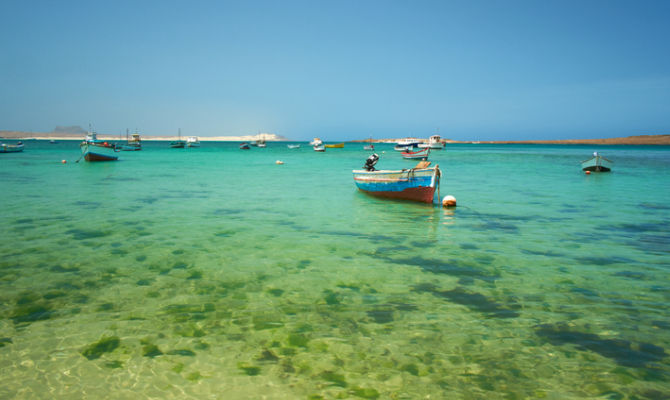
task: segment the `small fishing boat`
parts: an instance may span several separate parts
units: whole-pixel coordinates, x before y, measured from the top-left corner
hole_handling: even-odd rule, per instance
[[[326,150],[325,146],[322,144],[318,145],[316,145],[313,147],[314,151],[321,152],[325,152]]]
[[[364,146],[363,150],[374,150],[374,145],[372,143],[372,137],[370,136],[369,140],[369,144]]]
[[[187,138],[186,142],[186,146],[190,148],[193,147],[200,147],[200,143],[198,137],[194,136],[191,136]]]
[[[142,150],[141,138],[140,137],[139,133],[134,133],[131,138],[128,138],[128,133],[127,131],[127,136],[126,143],[120,146],[117,146],[123,151],[137,151]]]
[[[291,144],[287,145],[288,149],[295,149],[300,148],[300,144]]]
[[[430,153],[430,148],[425,148],[420,150],[414,151],[405,151],[401,153],[401,154],[404,159],[417,160],[427,160]]]
[[[245,142],[244,142],[240,144],[239,148],[243,150],[249,150],[250,148],[249,144]]]
[[[182,140],[181,137],[181,131],[179,128],[178,135],[178,140],[170,142],[170,147],[173,148],[184,148],[186,145],[186,141]]]
[[[312,146],[319,146],[323,144],[322,140],[320,138],[316,137],[309,143]]]
[[[598,152],[594,152],[592,157],[588,159],[581,162],[582,171],[601,172],[607,172],[611,171],[612,162],[606,158],[600,155]]]
[[[344,147],[344,143],[342,142],[343,143],[331,144],[326,144],[325,147],[328,148],[342,148]]]
[[[57,144],[58,142],[56,140],[52,139],[48,142],[50,142],[50,144]]]
[[[401,139],[396,145],[393,150],[400,151],[408,151],[418,147],[421,142],[419,139],[413,138],[404,138],[406,139]]]
[[[422,143],[417,146],[420,148],[440,149],[444,149],[444,144],[441,140],[441,137],[438,135],[434,135],[429,138],[429,139],[427,143]]]
[[[363,170],[353,170],[353,177],[358,189],[371,195],[388,198],[415,201],[429,203],[433,203],[435,191],[439,186],[441,172],[438,165],[430,167],[430,162],[424,161],[418,163],[414,168],[399,170],[376,170],[374,166],[380,157],[376,154],[373,154],[367,159]]]
[[[119,157],[115,154],[120,151],[114,143],[109,142],[102,140],[98,140],[96,132],[89,132],[86,136],[84,141],[79,145],[82,152],[82,156],[87,162],[110,161],[116,161]]]
[[[19,141],[15,145],[7,144],[4,143],[0,144],[0,153],[6,153],[21,152],[24,150],[24,146],[23,142]]]

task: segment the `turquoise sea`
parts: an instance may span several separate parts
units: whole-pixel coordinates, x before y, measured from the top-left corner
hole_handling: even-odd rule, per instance
[[[78,141],[27,141],[24,153],[0,154],[0,207],[0,398],[321,399],[670,399],[670,146],[450,145],[430,156],[443,170],[441,196],[456,196],[458,208],[378,199],[357,191],[351,174],[370,155],[358,143],[317,154],[306,143],[292,151],[283,143],[270,143],[266,149],[238,150],[238,143],[205,142],[197,149],[169,149],[166,142],[145,142],[143,151],[120,153],[120,162],[79,163]],[[614,162],[613,172],[585,175],[578,164],[596,150]],[[388,145],[377,145],[380,169],[413,167]]]

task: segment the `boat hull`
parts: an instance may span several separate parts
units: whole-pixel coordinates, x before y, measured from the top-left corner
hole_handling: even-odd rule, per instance
[[[109,161],[114,161],[118,160],[118,156],[115,154],[119,151],[111,144],[99,143],[93,143],[85,142],[81,144],[81,148],[83,157],[86,161],[92,162]]]
[[[0,145],[0,153],[9,153],[22,152],[24,148],[24,145],[9,145],[4,144]]]
[[[430,168],[405,170],[397,171],[373,171],[357,170],[353,171],[354,180],[359,190],[375,196],[394,199],[398,199],[429,203],[433,202],[435,191],[439,183],[439,166]]]
[[[403,152],[401,153],[404,159],[415,160],[427,160],[430,153],[430,148],[426,148],[421,150],[413,152],[409,151]]]
[[[586,160],[581,163],[582,169],[583,171],[598,172],[610,172],[611,170],[612,162],[609,160],[599,155],[593,157],[590,159]]]
[[[342,148],[344,147],[344,143],[340,143],[338,144],[326,144],[325,147],[328,148]]]

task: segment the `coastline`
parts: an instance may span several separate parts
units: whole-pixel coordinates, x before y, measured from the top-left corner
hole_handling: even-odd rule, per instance
[[[537,140],[525,140],[509,141],[505,140],[487,141],[462,141],[443,139],[442,142],[448,144],[552,144],[575,145],[587,144],[596,145],[670,145],[670,135],[638,135],[636,136],[596,139]],[[73,134],[34,132],[8,131],[0,131],[0,139],[19,140],[82,140],[84,135],[80,134]],[[241,136],[198,136],[199,141],[203,142],[210,141],[226,141],[241,142],[258,140],[258,135],[243,135]],[[351,140],[347,143],[387,143],[396,144],[400,139],[365,139],[361,140]],[[141,135],[142,140],[153,141],[171,141],[178,140],[179,136],[159,136]],[[290,139],[274,134],[263,134],[265,141],[291,141]],[[113,135],[99,133],[98,138],[102,140],[122,141],[126,138]],[[185,140],[187,136],[182,136],[181,140]]]

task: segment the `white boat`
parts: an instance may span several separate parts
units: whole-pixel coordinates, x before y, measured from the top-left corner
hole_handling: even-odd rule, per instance
[[[194,136],[191,136],[187,138],[186,142],[186,146],[189,147],[200,147],[200,143],[198,137]]]
[[[399,151],[407,151],[418,147],[421,142],[419,139],[413,138],[406,138],[399,140],[394,148],[394,150]]]
[[[24,146],[23,142],[19,141],[15,145],[7,144],[4,143],[0,144],[0,153],[23,152]]]
[[[607,172],[611,171],[612,163],[613,162],[598,154],[598,152],[594,152],[592,157],[588,159],[581,162],[581,166],[583,171],[596,172]]]
[[[322,140],[319,138],[314,138],[309,144],[312,146],[319,146],[323,144]]]
[[[300,148],[300,144],[290,144],[286,146],[290,149],[295,149]]]
[[[417,146],[421,148],[440,149],[444,149],[444,144],[441,140],[441,137],[438,135],[434,135],[429,138],[429,139],[427,143],[422,143]]]
[[[322,144],[318,145],[313,146],[314,150],[314,151],[321,152],[325,152],[326,150],[325,146]]]

